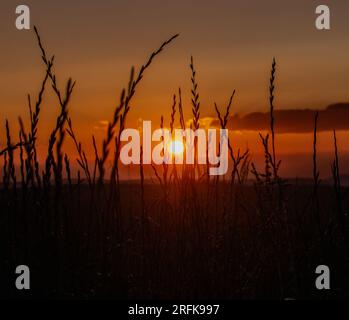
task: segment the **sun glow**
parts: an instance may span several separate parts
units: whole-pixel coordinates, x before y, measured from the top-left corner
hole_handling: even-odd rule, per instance
[[[174,140],[170,142],[169,147],[169,151],[172,155],[176,155],[183,154],[184,150],[184,146],[182,141],[176,140]]]

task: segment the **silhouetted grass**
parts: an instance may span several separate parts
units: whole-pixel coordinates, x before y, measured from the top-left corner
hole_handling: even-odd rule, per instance
[[[0,284],[0,295],[6,297],[22,297],[11,281],[15,266],[26,263],[32,271],[32,290],[25,297],[101,298],[242,298],[348,298],[348,197],[347,188],[341,185],[337,139],[334,131],[334,159],[332,164],[333,188],[320,183],[317,161],[317,114],[314,121],[313,164],[313,185],[305,186],[291,183],[280,177],[275,128],[274,105],[276,74],[276,62],[273,58],[269,86],[270,132],[259,137],[264,151],[264,167],[260,170],[253,161],[249,150],[237,150],[229,141],[229,154],[232,165],[227,179],[210,179],[208,168],[198,163],[195,142],[195,163],[191,165],[152,165],[154,175],[150,181],[145,178],[146,165],[141,161],[139,168],[139,182],[121,182],[119,176],[120,134],[126,126],[131,103],[140,82],[156,56],[179,35],[172,36],[153,52],[137,74],[132,67],[127,88],[122,90],[100,150],[94,135],[92,139],[94,160],[91,165],[75,130],[68,109],[75,83],[69,78],[63,91],[58,87],[53,65],[54,57],[49,59],[36,27],[35,32],[45,68],[45,75],[33,110],[30,95],[28,99],[30,118],[29,131],[21,117],[17,142],[11,137],[9,121],[5,122],[6,140],[0,152],[2,163],[2,182],[0,194]],[[51,88],[55,94],[60,108],[55,124],[50,132],[44,164],[39,164],[36,144],[42,104],[47,88],[47,82],[51,82]],[[191,56],[191,128],[200,128],[200,104],[196,70]],[[314,288],[315,269],[318,264],[328,264],[336,278],[330,292],[319,292]],[[176,126],[186,129],[181,89],[172,101],[169,125],[172,134]],[[214,109],[222,129],[227,129],[233,105],[234,89],[223,114],[216,103]],[[76,177],[72,169],[72,161],[64,150],[66,132],[75,146],[78,169]],[[111,161],[110,180],[106,180],[107,162]],[[160,128],[167,127],[161,115]],[[14,165],[17,156],[19,160],[19,169]]]

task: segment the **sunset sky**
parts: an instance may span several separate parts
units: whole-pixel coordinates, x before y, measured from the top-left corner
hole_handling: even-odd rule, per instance
[[[232,91],[237,89],[231,112],[241,117],[252,112],[268,112],[268,84],[272,57],[276,57],[277,65],[275,109],[325,109],[330,104],[349,101],[349,2],[344,0],[326,1],[331,10],[331,31],[320,31],[315,28],[315,7],[326,2],[297,0],[292,1],[260,0],[172,1],[149,0],[51,1],[28,1],[18,3],[12,0],[2,0],[0,6],[1,71],[0,82],[1,109],[0,122],[9,119],[14,137],[18,135],[18,115],[28,120],[27,93],[36,96],[45,72],[33,31],[20,31],[15,28],[15,7],[20,4],[27,4],[31,10],[31,28],[35,24],[38,28],[45,46],[49,54],[55,54],[55,69],[62,88],[70,75],[76,82],[70,112],[78,137],[90,152],[91,136],[95,135],[100,145],[105,132],[105,123],[111,119],[122,88],[127,85],[131,66],[139,67],[162,42],[174,34],[180,33],[180,37],[161,54],[147,72],[132,103],[128,126],[136,128],[141,125],[140,120],[151,120],[158,124],[162,114],[168,123],[173,95],[181,86],[186,117],[190,119],[190,55],[194,56],[202,108],[201,117],[214,118],[214,101],[224,108]],[[285,160],[284,175],[310,176],[310,171],[312,139],[311,133],[284,132],[277,136],[278,151]],[[51,93],[45,96],[39,128],[40,132],[39,144],[43,150],[59,109],[56,99]],[[248,146],[257,158],[262,150],[258,138],[258,128],[247,131],[242,128],[230,135],[238,147]],[[332,133],[327,129],[319,134],[320,168],[324,177],[330,175],[329,165],[332,154]],[[349,173],[349,143],[349,124],[347,129],[338,133],[343,173]],[[4,125],[0,133],[0,145],[4,143]],[[235,129],[232,121],[230,129]]]

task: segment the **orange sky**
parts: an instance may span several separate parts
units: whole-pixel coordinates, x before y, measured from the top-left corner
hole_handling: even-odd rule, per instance
[[[127,84],[130,67],[143,64],[150,52],[171,35],[180,32],[180,37],[159,56],[142,82],[133,101],[128,126],[137,128],[140,119],[158,122],[162,113],[168,121],[173,94],[181,85],[186,116],[190,118],[190,72],[189,68],[190,54],[194,56],[199,86],[203,117],[214,117],[213,103],[225,104],[233,89],[237,90],[232,109],[233,113],[246,114],[253,111],[268,111],[268,81],[272,56],[277,58],[276,109],[324,108],[331,103],[349,101],[348,87],[349,81],[348,1],[330,2],[332,31],[317,31],[314,26],[316,1],[256,1],[222,1],[139,1],[128,0],[112,1],[65,1],[25,1],[31,10],[31,23],[38,26],[48,53],[57,55],[55,66],[60,86],[70,75],[77,83],[70,108],[70,112],[76,132],[86,148],[90,150],[91,135],[95,134],[100,143],[104,133],[103,123],[111,119],[121,88]],[[15,15],[15,3],[9,0],[2,0],[0,6],[0,33],[2,45],[0,52],[1,70],[0,83],[1,105],[0,124],[8,117],[14,134],[18,131],[17,115],[27,116],[26,94],[36,95],[44,70],[32,31],[17,31],[14,25]],[[278,137],[278,151],[283,154],[294,155],[311,152],[312,135],[308,134],[283,134]],[[49,94],[45,96],[39,127],[41,149],[45,148],[47,134],[51,129],[59,108],[53,96]],[[260,152],[257,132],[237,132],[232,137],[238,146],[248,145],[254,153]],[[319,152],[332,152],[331,133],[324,132],[319,135]],[[348,132],[340,132],[338,138],[342,152],[349,152]],[[298,174],[290,164],[287,173]],[[4,128],[0,132],[0,144],[4,137]],[[299,174],[304,175],[306,170],[299,168]],[[295,160],[294,165],[302,166]]]

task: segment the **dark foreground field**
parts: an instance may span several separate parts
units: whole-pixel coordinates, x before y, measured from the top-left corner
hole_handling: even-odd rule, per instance
[[[33,189],[24,193],[20,190],[1,190],[0,238],[0,292],[2,297],[97,298],[105,297],[126,299],[131,298],[244,298],[338,298],[349,297],[349,268],[347,243],[343,233],[333,188],[325,186],[319,187],[317,201],[313,195],[313,187],[293,184],[280,186],[266,185],[233,185],[229,182],[190,182],[186,184],[163,186],[145,183],[143,190],[138,182],[122,183],[116,189],[118,199],[114,199],[115,205],[108,200],[110,186],[100,185],[92,189],[83,184],[64,185],[60,190],[52,188],[49,195]],[[331,271],[331,290],[318,291],[315,287],[315,267],[322,264],[329,266]],[[31,289],[19,291],[15,288],[15,267],[21,264],[29,265],[31,273]],[[347,189],[343,189],[345,196],[343,203],[348,203]],[[348,207],[342,207],[342,212],[348,212]]]

